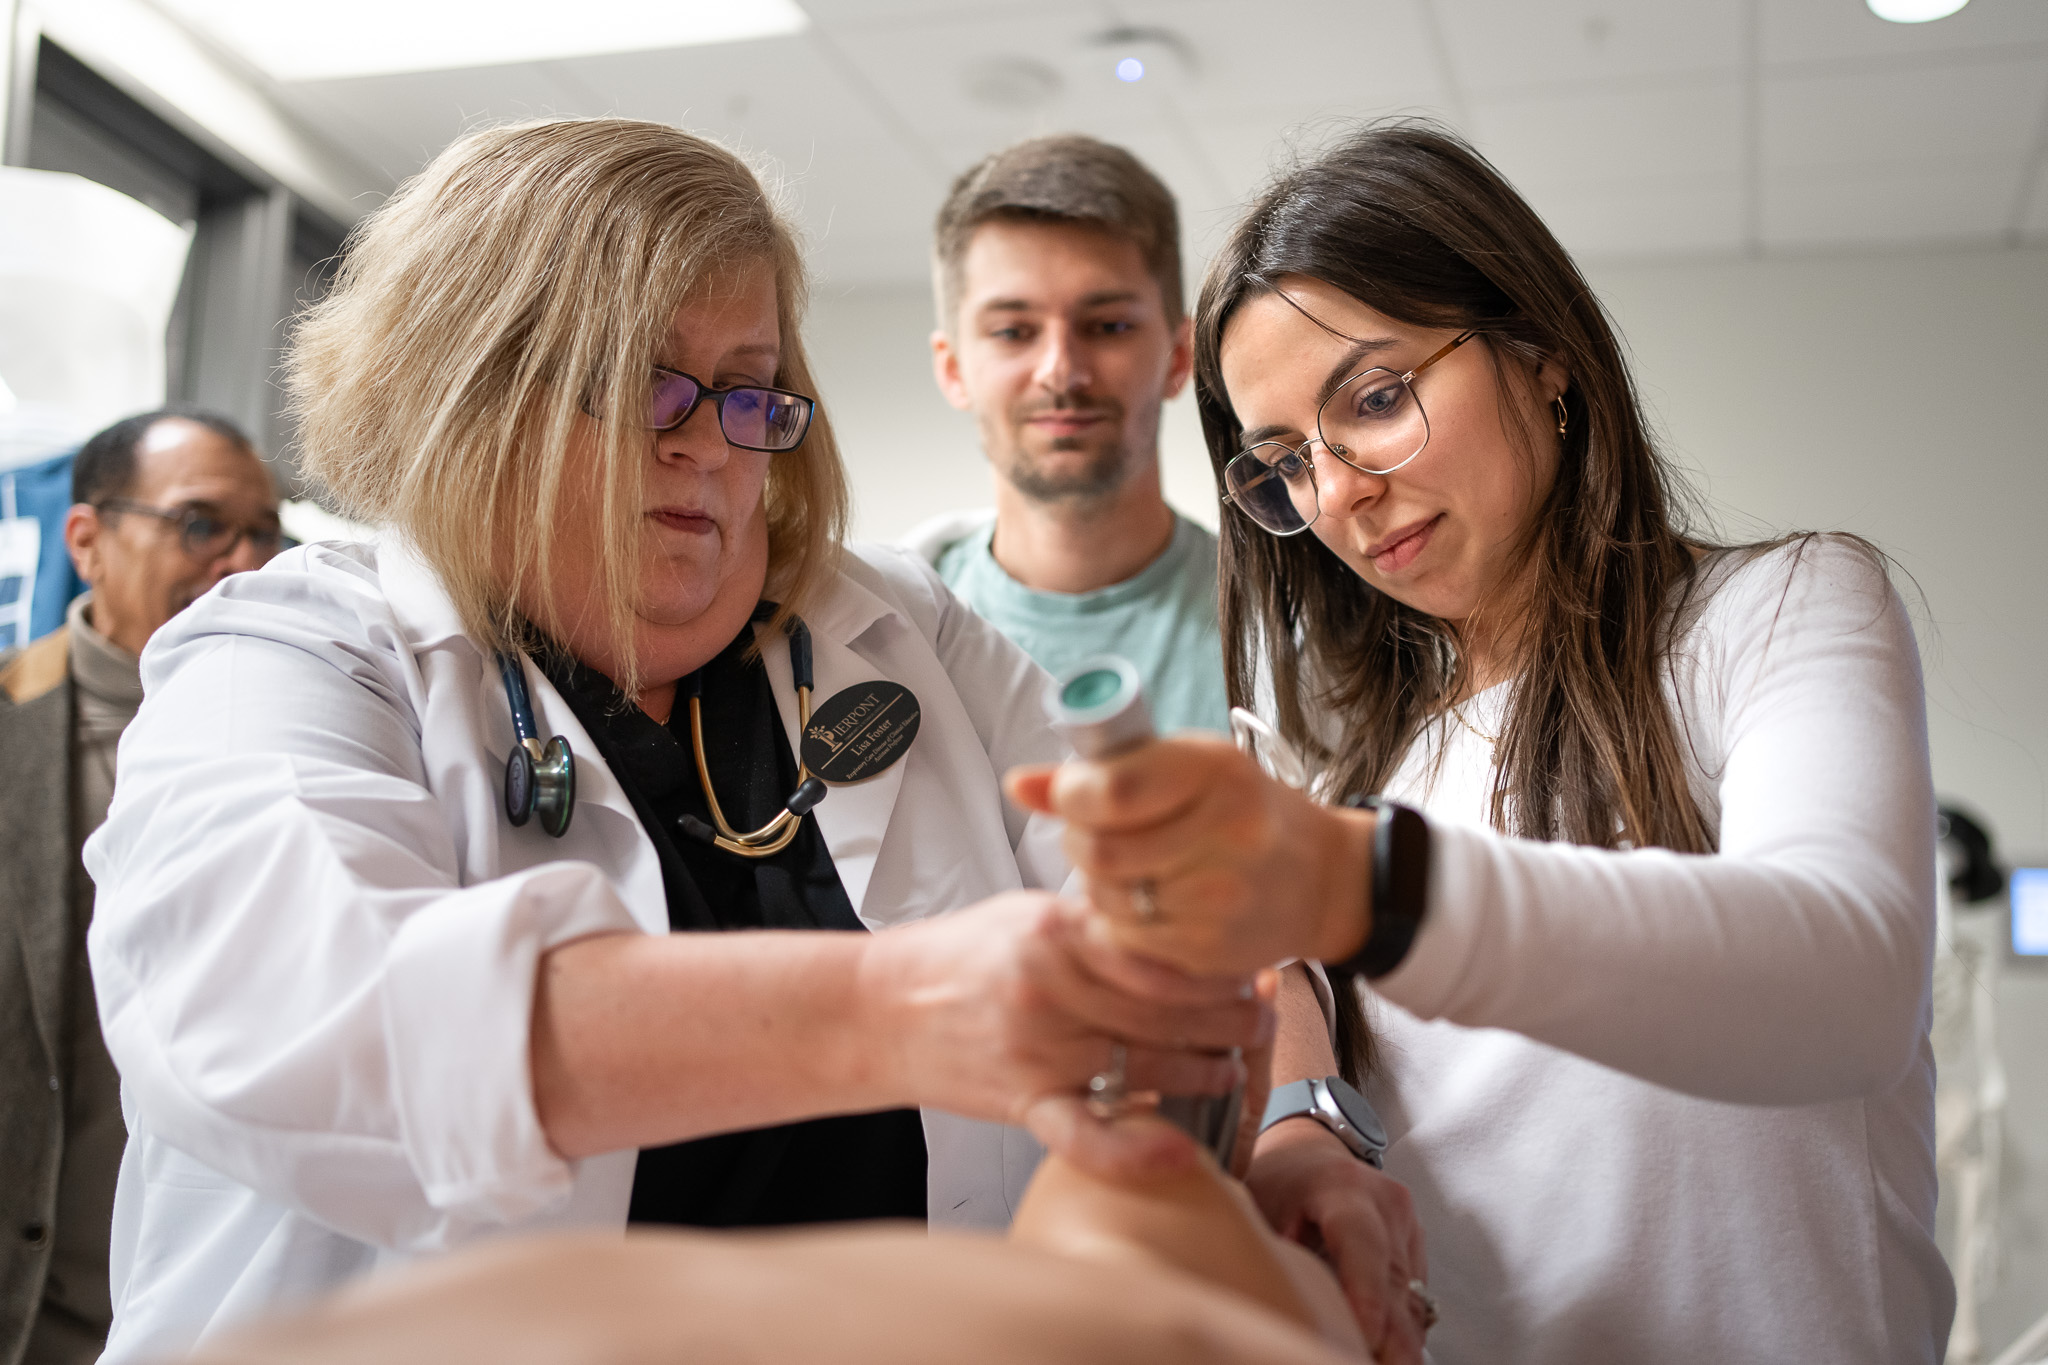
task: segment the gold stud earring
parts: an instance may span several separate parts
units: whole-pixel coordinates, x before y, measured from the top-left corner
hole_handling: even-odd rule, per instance
[[[1557,414],[1557,432],[1561,438],[1566,434],[1568,422],[1568,412],[1561,395],[1552,401]]]

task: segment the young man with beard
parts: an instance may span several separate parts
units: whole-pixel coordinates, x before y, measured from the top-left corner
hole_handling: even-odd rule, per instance
[[[1162,404],[1186,386],[1192,367],[1191,332],[1184,310],[1176,207],[1169,191],[1128,152],[1087,137],[1060,136],[1024,142],[986,158],[957,180],[938,216],[933,257],[939,324],[931,339],[937,382],[954,407],[974,413],[996,481],[996,512],[950,514],[921,526],[906,540],[929,559],[954,592],[1054,673],[1101,652],[1123,655],[1139,668],[1159,729],[1229,729],[1217,609],[1216,538],[1169,508],[1162,496],[1158,440]],[[1422,1360],[1424,1252],[1409,1195],[1305,1109],[1281,1104],[1258,1143],[1246,1184],[1275,1229],[1318,1250],[1336,1270],[1376,1359],[1395,1365]],[[1285,973],[1272,1081],[1276,1088],[1339,1070],[1307,972]]]
[[[1168,507],[1161,492],[1158,439],[1162,403],[1182,390],[1192,369],[1189,325],[1184,312],[1177,211],[1169,190],[1128,152],[1087,137],[1060,136],[1024,142],[984,159],[956,182],[937,219],[934,256],[938,327],[931,339],[937,383],[953,406],[976,415],[985,456],[996,474],[996,512],[954,513],[923,525],[909,537],[956,593],[1054,673],[1095,653],[1119,653],[1138,666],[1160,729],[1229,728],[1217,618],[1215,537]]]

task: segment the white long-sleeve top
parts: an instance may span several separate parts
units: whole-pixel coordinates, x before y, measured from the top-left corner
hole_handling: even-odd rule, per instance
[[[1494,752],[1509,688],[1485,692],[1417,740],[1386,791],[1429,815],[1434,845],[1426,922],[1408,959],[1366,998],[1386,1045],[1386,1070],[1369,1091],[1391,1134],[1386,1167],[1415,1194],[1443,1320],[1430,1339],[1437,1365],[1513,1360],[1522,1365],[1643,1362],[1936,1362],[1942,1355],[1955,1295],[1934,1240],[1933,1060],[1927,1037],[1934,910],[1934,820],[1919,662],[1907,615],[1876,561],[1853,544],[1820,540],[1709,565],[1697,614],[1677,627],[1670,680],[1696,797],[1720,834],[1716,855],[1606,850],[1504,837],[1489,827]]]

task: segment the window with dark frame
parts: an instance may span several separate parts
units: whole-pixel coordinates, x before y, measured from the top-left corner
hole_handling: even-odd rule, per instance
[[[129,195],[177,222],[195,225],[193,245],[167,333],[167,398],[217,409],[242,425],[273,464],[286,497],[302,491],[276,373],[285,324],[298,306],[321,296],[331,280],[346,229],[249,166],[197,141],[45,37],[38,45],[26,139],[10,128],[9,143],[26,149],[20,163],[35,169],[75,173]]]

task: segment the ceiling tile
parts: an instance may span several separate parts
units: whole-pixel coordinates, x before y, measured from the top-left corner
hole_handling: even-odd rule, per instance
[[[1718,255],[1741,249],[1745,238],[1742,186],[1737,180],[1671,180],[1661,183],[1648,182],[1619,186],[1583,186],[1527,190],[1528,201],[1567,250],[1579,258],[1625,259],[1665,255]]]
[[[1101,12],[1091,4],[1045,5],[1029,16],[969,17],[905,24],[871,24],[845,30],[833,36],[839,48],[917,136],[981,148],[1042,131],[1086,126],[1093,120],[1117,117],[1121,110],[1156,109],[1159,85],[1121,86],[1089,60],[1085,38],[1103,27]],[[988,106],[968,97],[968,87],[976,67],[989,62],[1033,62],[1051,72],[1056,89],[1041,102],[1025,107]]]
[[[1936,67],[1843,74],[1768,77],[1762,91],[1763,164],[1773,171],[1835,166],[1878,166],[1967,158],[2005,164],[2015,171],[2029,150],[2048,88],[2048,59],[2027,62]]]
[[[1263,185],[1278,169],[1310,157],[1368,121],[1387,116],[1428,118],[1449,124],[1449,111],[1421,102],[1377,107],[1335,104],[1276,107],[1263,116],[1195,114],[1188,120],[1220,175],[1242,197]]]
[[[1605,185],[1641,180],[1670,183],[1692,178],[1712,181],[1736,178],[1742,171],[1742,88],[1732,79],[1665,83],[1661,88],[1626,92],[1530,96],[1474,102],[1472,117],[1477,144],[1510,179],[1521,185]]]
[[[492,67],[385,75],[289,84],[279,87],[282,101],[318,126],[324,114],[336,116],[375,139],[371,154],[399,163],[381,166],[395,180],[410,175],[464,130],[486,123],[517,119],[607,112],[598,96],[550,73],[550,64],[526,63]]]
[[[395,179],[408,175],[466,127],[494,120],[574,114],[617,114],[684,126],[729,144],[782,188],[813,249],[813,265],[828,278],[915,278],[922,270],[922,241],[943,186],[845,81],[808,36],[593,57],[560,62],[328,81],[293,88],[296,105],[306,116],[371,139],[386,172]]]
[[[1861,0],[1804,0],[1800,3],[1759,4],[1761,54],[1766,63],[1831,62],[1861,58],[1929,57],[1975,50],[2011,54],[2015,45],[2048,45],[2048,5],[2038,0],[1976,0],[1948,18],[1921,24],[1898,24],[1877,18]]]
[[[2006,229],[2016,181],[1983,166],[1922,163],[1891,168],[1775,174],[1766,178],[1761,189],[1762,241],[1766,247],[1882,246],[1996,241]]]
[[[814,266],[828,278],[914,278],[923,270],[920,246],[943,188],[942,178],[900,139],[807,36],[767,43],[588,59],[565,64],[580,83],[611,94],[618,112],[693,128],[732,146],[784,187],[812,246]]]
[[[1445,96],[1426,26],[1413,0],[1270,0],[1254,4],[1230,0],[1128,0],[1116,9],[1129,25],[1160,27],[1181,35],[1195,52],[1201,78],[1176,97],[1193,114],[1235,113],[1258,120],[1269,130],[1278,127],[1277,110],[1304,105],[1358,112],[1441,102]]]
[[[889,23],[920,19],[955,19],[964,15],[991,16],[1026,14],[1036,7],[1035,0],[800,0],[801,7],[815,24],[838,29],[873,23]]]
[[[1760,107],[1765,242],[1799,249],[2048,233],[2048,171],[2023,179],[2048,107],[2048,0],[1975,0],[1955,17],[1919,27],[1883,24],[1854,0],[1381,0],[802,0],[814,23],[810,33],[754,42],[281,87],[279,97],[299,118],[396,182],[467,127],[494,119],[613,112],[679,124],[720,138],[784,183],[822,274],[833,281],[921,281],[931,219],[950,176],[993,148],[1035,133],[1079,129],[1131,147],[1181,196],[1192,274],[1280,161],[1326,145],[1355,120],[1391,113],[1462,111],[1466,130],[1578,252],[1605,257],[1718,253],[1743,244],[1745,18],[1754,4],[1766,66]],[[1127,87],[1108,77],[1107,52],[1088,41],[1115,23],[1177,32],[1195,55],[1192,71]],[[969,97],[968,76],[978,63],[1022,60],[1053,70],[1059,90],[1033,108],[992,108]],[[1449,49],[1444,71],[1431,21]]]
[[[1735,70],[1743,59],[1743,0],[1564,0],[1536,5],[1525,0],[1432,0],[1441,20],[1455,76],[1463,89],[1474,94],[1588,81],[1637,81],[1676,74]]]

